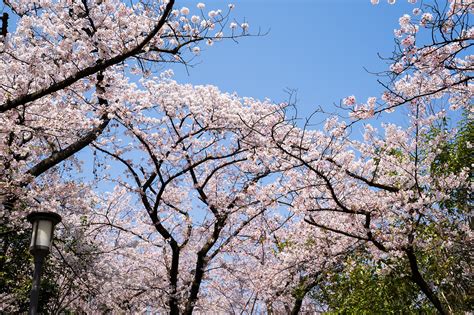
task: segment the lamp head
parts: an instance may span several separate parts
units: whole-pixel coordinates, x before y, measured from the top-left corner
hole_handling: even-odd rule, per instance
[[[50,251],[52,243],[54,229],[55,225],[61,222],[61,216],[56,213],[50,212],[32,212],[27,216],[27,220],[32,224],[32,237],[30,245],[30,252],[34,255],[37,253],[41,253],[46,254]]]

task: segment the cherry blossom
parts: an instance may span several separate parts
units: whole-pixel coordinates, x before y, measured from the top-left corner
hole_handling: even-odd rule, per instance
[[[466,208],[445,206],[457,191],[469,189],[470,168],[438,170],[440,153],[458,137],[456,128],[442,123],[456,118],[460,110],[470,112],[472,94],[472,28],[465,22],[472,11],[472,1],[448,1],[449,10],[436,10],[436,6],[422,5],[416,15],[403,15],[395,32],[397,47],[389,62],[383,95],[370,97],[364,102],[352,95],[341,100],[347,117],[328,116],[320,130],[289,115],[290,105],[223,92],[214,86],[194,86],[173,81],[171,70],[157,74],[157,63],[186,63],[201,52],[201,42],[211,45],[223,39],[248,35],[249,23],[229,20],[234,6],[206,11],[203,2],[192,8],[176,8],[172,0],[126,4],[117,0],[88,2],[15,0],[4,3],[18,19],[15,29],[1,38],[0,76],[3,92],[0,96],[0,216],[3,228],[25,234],[29,228],[23,217],[32,210],[57,212],[63,216],[50,262],[60,267],[54,277],[63,284],[58,305],[52,306],[53,314],[67,308],[82,313],[278,313],[319,312],[310,296],[327,270],[337,270],[347,256],[364,247],[376,263],[405,259],[410,264],[410,278],[440,313],[447,313],[435,285],[426,281],[417,255],[433,247],[473,241]],[[3,311],[15,312],[14,292],[1,295]],[[403,123],[395,124],[390,118],[393,111],[403,112]],[[423,237],[428,230],[434,238]]]

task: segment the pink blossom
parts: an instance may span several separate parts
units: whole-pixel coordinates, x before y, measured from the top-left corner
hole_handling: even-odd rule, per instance
[[[210,18],[214,18],[218,15],[217,11],[212,10],[208,12],[209,19]]]
[[[356,99],[354,95],[350,95],[352,96],[349,96],[343,99],[343,104],[347,106],[352,106],[356,103]]]
[[[406,47],[414,45],[415,41],[415,37],[411,35],[410,35],[406,37],[401,41],[401,44]]]
[[[431,13],[424,13],[421,18],[420,23],[420,25],[424,26],[426,25],[433,20],[433,17]]]
[[[402,64],[398,62],[397,63],[393,63],[395,64],[390,65],[390,70],[397,74],[401,74],[399,73],[403,72],[404,68],[403,64]]]
[[[184,15],[188,15],[190,11],[189,12],[189,8],[185,7],[182,7],[180,11],[181,14]]]

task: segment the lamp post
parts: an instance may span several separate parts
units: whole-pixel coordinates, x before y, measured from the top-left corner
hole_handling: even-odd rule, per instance
[[[54,228],[61,220],[61,216],[52,212],[32,212],[27,216],[27,220],[32,224],[32,237],[29,249],[34,258],[34,266],[33,281],[30,296],[30,304],[29,315],[36,315],[37,313],[39,292],[40,288],[40,278],[42,266],[45,258],[47,256],[51,249]]]

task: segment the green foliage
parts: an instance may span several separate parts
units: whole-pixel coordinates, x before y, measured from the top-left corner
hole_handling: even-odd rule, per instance
[[[469,253],[469,249],[461,242],[454,243],[449,246],[445,246],[443,242],[437,242],[436,245],[417,255],[418,262],[427,281],[435,287],[439,297],[442,302],[450,312],[459,313],[469,312],[474,306],[474,298],[472,284],[472,277],[468,271],[471,265]]]
[[[328,314],[386,314],[419,313],[436,314],[436,310],[419,288],[413,282],[410,277],[409,263],[404,258],[396,261],[373,261],[368,253],[357,252],[349,256],[344,263],[340,265],[338,269],[328,272],[323,280],[312,294],[312,298],[320,304],[326,306]],[[469,259],[465,249],[461,246],[446,247],[442,246],[437,246],[416,254],[421,273],[425,276],[425,280],[433,286],[442,302],[451,313],[460,314],[470,311],[474,305],[474,296],[470,284],[469,275],[465,273],[469,268]]]
[[[1,247],[0,256],[0,293],[13,294],[18,302],[19,310],[21,312],[26,312],[28,309],[28,296],[30,288],[31,276],[31,260],[28,251],[29,240],[25,237],[27,232],[19,234],[16,231],[8,229],[4,225],[0,229],[2,236],[0,240]]]
[[[471,119],[469,119],[469,113],[465,112],[462,119],[458,122],[458,129],[455,137],[450,141],[446,141],[440,149],[434,161],[431,166],[431,173],[433,177],[442,174],[447,174],[452,173],[457,174],[465,169],[469,169],[469,181],[472,182],[473,178],[472,166],[474,163],[474,152],[472,148],[474,145],[474,125]],[[451,198],[442,204],[441,206],[454,211],[468,214],[469,210],[472,205],[472,194],[469,187],[452,191]],[[444,119],[439,127],[432,129],[429,137],[433,138],[446,130],[448,122]]]
[[[0,293],[4,293],[15,296],[14,297],[19,313],[27,313],[29,306],[29,296],[32,282],[33,262],[33,258],[29,252],[29,247],[31,230],[19,232],[13,230],[3,225],[0,228],[0,243],[1,247],[0,254]],[[56,302],[59,296],[59,286],[56,282],[55,277],[53,272],[54,268],[47,258],[43,267],[43,271],[41,279],[41,286],[38,311],[48,313],[48,307]]]
[[[388,267],[381,262],[370,260],[367,255],[356,253],[348,258],[340,269],[327,274],[326,278],[312,295],[321,305],[326,305],[328,309],[328,314],[394,314],[419,312],[434,313],[434,310],[428,302],[419,298],[422,296],[416,286],[409,278],[409,271],[406,264],[392,266]]]
[[[468,113],[464,113],[463,118],[459,121],[456,136],[452,140],[445,143],[438,154],[432,166],[432,171],[434,174],[439,173],[455,173],[466,167],[469,168],[474,161],[473,151],[470,145],[474,145],[474,125]],[[431,135],[435,136],[446,130],[446,127],[448,123],[446,119],[444,119],[439,127],[431,129]]]

